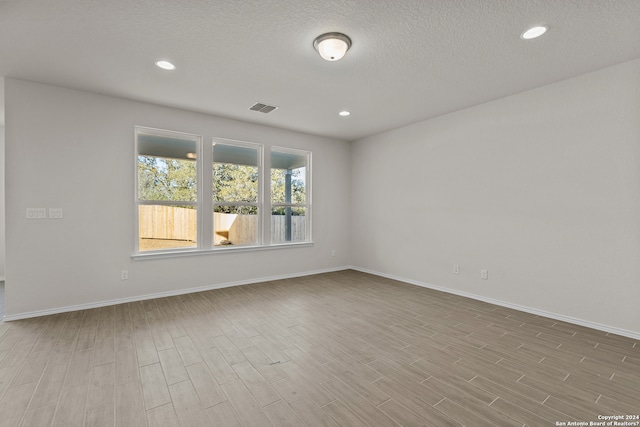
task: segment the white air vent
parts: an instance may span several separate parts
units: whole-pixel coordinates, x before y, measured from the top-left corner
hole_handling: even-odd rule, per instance
[[[249,109],[253,111],[257,111],[263,113],[269,113],[273,111],[279,107],[267,105],[266,104],[257,102],[252,106]]]

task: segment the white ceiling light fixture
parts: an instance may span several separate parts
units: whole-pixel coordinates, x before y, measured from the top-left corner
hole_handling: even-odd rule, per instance
[[[168,61],[164,60],[160,60],[155,62],[155,65],[162,69],[171,71],[176,69],[176,66],[172,63]]]
[[[330,61],[335,61],[339,60],[344,56],[351,46],[352,43],[350,38],[344,34],[335,32],[329,32],[331,33],[326,33],[319,36],[315,39],[313,45],[323,59]]]
[[[530,28],[522,33],[521,36],[522,39],[527,40],[538,38],[547,32],[549,28],[548,26],[535,26],[531,28]]]
[[[340,111],[338,114],[343,117],[346,117],[351,115],[352,114],[348,111],[344,110],[345,111]]]

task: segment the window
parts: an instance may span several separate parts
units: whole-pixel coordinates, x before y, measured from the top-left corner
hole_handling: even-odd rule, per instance
[[[260,224],[259,220],[261,195],[260,174],[261,170],[262,146],[256,144],[220,142],[213,141],[213,169],[214,245],[218,246],[227,245],[255,245],[260,243]]]
[[[137,150],[137,220],[138,228],[137,251],[141,252],[146,251],[197,247],[198,224],[198,169],[196,160],[201,140],[198,136],[141,128],[136,128]]]
[[[234,248],[256,248],[311,241],[310,204],[310,152],[274,147],[269,151],[271,168],[264,168],[265,156],[263,145],[254,143],[213,138],[208,148],[203,150],[201,136],[136,126],[136,226],[135,253],[139,255],[202,251],[225,251]]]
[[[309,187],[310,175],[310,152],[274,147],[271,151],[271,171],[270,175],[271,181],[270,189],[271,197],[271,243],[302,242],[310,240],[310,223],[309,219],[310,207]]]

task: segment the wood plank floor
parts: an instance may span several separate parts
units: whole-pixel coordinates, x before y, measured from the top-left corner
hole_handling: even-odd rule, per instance
[[[554,426],[567,421],[597,422],[599,415],[637,415],[640,411],[640,343],[634,340],[353,271],[338,272],[145,301],[0,324],[0,426],[346,426]]]

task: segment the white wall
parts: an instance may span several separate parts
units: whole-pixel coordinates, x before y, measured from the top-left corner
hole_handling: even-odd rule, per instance
[[[443,287],[451,290],[581,320],[611,329],[640,333],[640,107],[640,59],[361,140],[352,143],[352,224],[351,237],[352,259],[355,266],[413,282]],[[452,275],[452,264],[461,264],[461,275]],[[480,269],[489,269],[489,280],[480,280]]]
[[[346,142],[100,95],[6,78],[6,151],[7,207],[6,314],[9,318],[41,313],[48,310],[193,288],[335,269],[349,264],[348,214],[349,146]],[[311,247],[147,260],[132,260],[134,224],[133,185],[134,125],[140,125],[203,135],[206,142],[214,136],[264,143],[266,151],[273,145],[309,150],[313,151],[313,227],[315,244]],[[29,220],[24,217],[26,207],[59,207],[64,209],[64,219]],[[129,270],[129,281],[120,281],[120,270]],[[331,257],[331,249],[336,249],[337,256]]]

